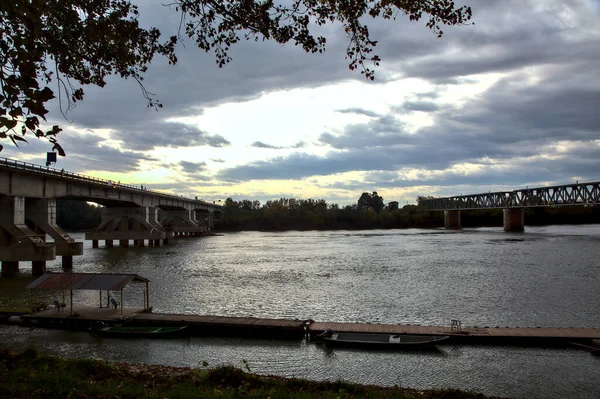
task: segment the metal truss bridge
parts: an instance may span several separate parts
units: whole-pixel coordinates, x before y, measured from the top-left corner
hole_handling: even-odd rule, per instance
[[[513,191],[493,192],[420,200],[419,205],[431,211],[467,210],[501,208],[517,208],[559,206],[591,206],[600,204],[600,182],[589,182],[564,185],[522,189]]]

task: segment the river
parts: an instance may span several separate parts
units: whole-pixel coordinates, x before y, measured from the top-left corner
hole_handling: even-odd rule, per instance
[[[468,326],[600,327],[600,225],[529,227],[525,233],[505,233],[499,228],[481,228],[456,231],[411,229],[406,230],[251,232],[227,233],[222,235],[172,240],[168,246],[153,248],[91,248],[91,242],[86,242],[83,256],[74,259],[74,272],[136,273],[151,280],[151,304],[156,312],[269,317],[331,321],[448,325],[453,318]],[[600,358],[577,349],[533,348],[443,345],[439,353],[388,353],[380,351],[330,350],[309,342],[195,337],[164,341],[103,339],[87,333],[0,326],[0,342],[12,348],[31,346],[68,357],[83,356],[110,360],[186,366],[228,364],[240,366],[245,359],[253,372],[325,380],[341,379],[365,384],[398,385],[419,388],[455,387],[500,396],[544,398],[600,398]],[[13,278],[0,278],[0,301],[29,299],[24,287],[34,279],[24,261],[21,274]],[[96,305],[98,293],[76,292],[75,302]],[[126,288],[125,303],[141,302],[140,288]],[[47,263],[49,270],[61,271],[59,261]],[[83,240],[83,234],[72,234],[76,240]],[[49,292],[41,300],[52,301]]]

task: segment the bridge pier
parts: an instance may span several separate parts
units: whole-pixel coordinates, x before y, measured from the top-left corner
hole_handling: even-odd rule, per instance
[[[157,208],[151,207],[134,207],[126,208],[121,207],[117,208],[103,208],[101,224],[95,231],[86,233],[85,238],[92,241],[92,246],[94,246],[94,241],[105,240],[107,248],[113,247],[113,240],[118,240],[121,247],[129,247],[129,240],[133,240],[134,245],[143,246],[144,240],[160,240],[166,238],[166,234],[163,228],[158,222]]]
[[[505,232],[524,232],[524,208],[505,208],[503,211],[503,224]]]
[[[30,220],[35,226],[35,232],[39,234],[42,241],[46,240],[46,233],[54,239],[54,243],[56,247],[56,255],[61,256],[63,269],[72,269],[73,265],[73,256],[83,255],[83,242],[77,242],[56,224],[56,199],[28,199],[26,202],[26,218]]]
[[[52,243],[47,243],[35,232],[25,225],[25,197],[19,196],[0,196],[0,261],[2,265],[1,271],[3,276],[10,276],[18,273],[19,265],[19,261],[41,261],[54,260],[56,257],[56,246]],[[36,272],[44,268],[37,264],[36,268]]]
[[[175,210],[163,210],[162,208],[159,214],[159,219],[161,223],[167,231],[172,232],[174,237],[181,237],[188,236],[192,233],[203,233],[203,228],[197,224],[194,210],[177,209]]]
[[[448,211],[444,211],[444,227],[447,229],[460,229],[461,227],[461,215],[459,210],[446,210]]]

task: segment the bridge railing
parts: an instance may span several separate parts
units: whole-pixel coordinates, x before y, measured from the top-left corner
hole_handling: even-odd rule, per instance
[[[511,191],[482,193],[440,198],[425,199],[420,201],[419,205],[430,211],[443,210],[466,210],[500,208],[514,208],[579,205],[600,205],[600,182],[588,182],[556,186],[529,188]]]
[[[0,157],[0,167],[6,167],[19,170],[30,171],[39,174],[49,175],[65,179],[74,180],[102,185],[111,188],[123,188],[140,192],[148,192],[153,195],[171,198],[175,197],[184,199],[187,201],[193,201],[212,206],[220,206],[212,203],[200,200],[194,200],[167,194],[151,190],[146,187],[124,183],[117,181],[102,179],[63,170],[65,169],[58,170],[58,169],[26,162]]]

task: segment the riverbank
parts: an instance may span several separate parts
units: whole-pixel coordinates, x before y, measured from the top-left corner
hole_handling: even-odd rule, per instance
[[[17,353],[0,348],[0,397],[21,398],[135,398],[268,398],[406,398],[483,399],[488,397],[481,394],[452,389],[438,390],[418,390],[409,388],[393,387],[389,388],[340,382],[323,382],[258,375],[230,366],[208,368],[206,363],[198,368],[192,368],[124,363],[113,363],[89,359],[79,359],[69,360],[40,354],[31,348]]]

